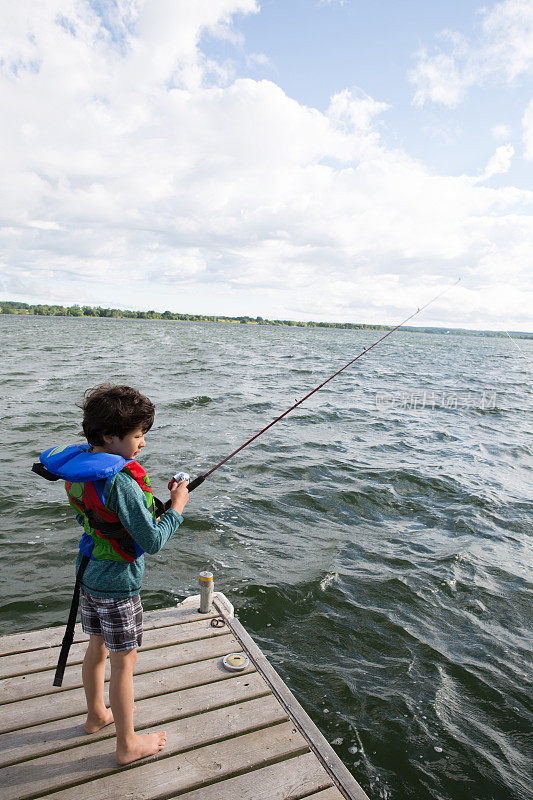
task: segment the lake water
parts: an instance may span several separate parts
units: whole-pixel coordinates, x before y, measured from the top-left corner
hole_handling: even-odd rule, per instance
[[[229,597],[241,619],[372,800],[434,799],[443,800],[525,800],[529,795],[528,748],[531,744],[530,624],[531,620],[531,432],[533,342],[504,339],[398,333],[385,341],[213,475],[191,496],[179,534],[158,554],[147,559],[143,596],[145,610],[167,606],[197,590],[197,573],[206,568],[214,571],[216,587]],[[32,463],[45,447],[79,441],[82,391],[105,380],[134,385],[154,401],[158,413],[141,460],[159,497],[166,499],[168,477],[179,470],[203,473],[379,336],[378,332],[91,318],[46,318],[0,316],[3,349],[2,428],[4,473],[0,498],[1,597],[0,635],[66,622],[79,532],[60,485],[46,483],[29,471]]]

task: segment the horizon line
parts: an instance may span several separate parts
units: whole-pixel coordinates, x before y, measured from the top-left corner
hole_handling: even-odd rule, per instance
[[[149,319],[188,322],[217,322],[227,324],[249,324],[291,327],[318,327],[363,330],[386,330],[396,327],[392,324],[378,323],[346,322],[335,322],[307,320],[270,319],[260,316],[252,317],[248,315],[231,316],[224,314],[199,314],[184,312],[145,310],[122,309],[109,307],[73,304],[67,306],[55,303],[27,303],[22,301],[0,300],[0,315],[49,316],[63,316],[97,318]],[[397,329],[409,332],[487,336],[512,338],[510,334],[525,339],[533,338],[533,332],[504,329],[480,329],[430,325],[422,326],[401,326]],[[108,312],[90,314],[85,311]],[[49,309],[51,313],[45,313],[44,309]],[[14,309],[4,311],[5,307]],[[36,312],[35,308],[44,310]]]

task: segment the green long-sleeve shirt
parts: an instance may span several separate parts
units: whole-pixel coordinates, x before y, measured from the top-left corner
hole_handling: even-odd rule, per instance
[[[183,516],[170,508],[157,523],[148,509],[145,497],[139,485],[126,474],[119,472],[116,476],[107,504],[108,508],[118,514],[120,521],[136,542],[146,553],[153,554],[161,549],[183,521]],[[137,559],[133,562],[111,561],[91,559],[86,568],[82,581],[83,588],[94,596],[108,598],[123,598],[133,596],[140,592],[145,563],[144,554]],[[82,559],[79,552],[76,564],[77,570]],[[78,521],[83,525],[83,516],[77,515]]]

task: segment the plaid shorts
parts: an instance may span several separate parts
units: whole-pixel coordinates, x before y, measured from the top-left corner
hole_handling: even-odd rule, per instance
[[[139,595],[121,599],[95,597],[81,587],[81,619],[83,632],[89,634],[103,637],[105,645],[111,652],[127,651],[141,647],[143,634],[142,623],[143,611]]]

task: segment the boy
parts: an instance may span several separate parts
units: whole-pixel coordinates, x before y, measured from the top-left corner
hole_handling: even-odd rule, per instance
[[[154,499],[148,477],[143,469],[135,460],[145,445],[145,435],[153,425],[155,409],[150,400],[132,387],[103,384],[86,392],[83,406],[83,432],[89,444],[46,450],[39,459],[49,471],[65,479],[69,501],[77,512],[77,520],[84,528],[77,561],[78,570],[84,556],[87,563],[81,582],[81,609],[82,629],[91,637],[81,670],[88,708],[85,730],[89,735],[114,721],[116,729],[116,761],[122,765],[156,753],[163,748],[166,741],[166,731],[143,735],[135,734],[133,719],[133,672],[142,638],[142,607],[139,594],[144,570],[144,551],[153,554],[160,550],[183,521],[182,512],[188,500],[187,484],[174,482],[171,487],[171,506],[160,518],[156,518]],[[109,652],[111,671],[109,690],[110,709],[106,708],[103,698],[105,663]]]

